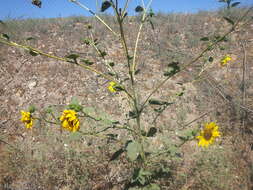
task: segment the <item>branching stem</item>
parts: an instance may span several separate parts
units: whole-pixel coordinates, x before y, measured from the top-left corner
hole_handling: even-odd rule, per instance
[[[235,23],[225,34],[215,41],[206,47],[198,56],[188,63],[181,68],[181,71],[186,69],[186,68],[194,63],[202,57],[202,56],[216,45],[222,41],[224,40],[224,38],[235,31],[235,29],[239,24],[247,15],[253,7],[250,7],[243,15],[243,16],[238,19]],[[176,74],[172,76],[169,76],[158,84],[156,88],[150,93],[142,104],[140,110],[142,111],[144,108],[146,104],[152,95],[160,89],[168,80],[176,75]]]

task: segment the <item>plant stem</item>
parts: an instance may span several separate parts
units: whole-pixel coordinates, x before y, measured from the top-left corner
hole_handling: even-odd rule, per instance
[[[124,16],[128,7],[128,3],[129,5],[130,0],[126,0],[126,2],[122,12],[122,16]]]
[[[125,33],[124,35],[123,20],[124,19],[122,16],[118,11],[117,7],[113,4],[112,5],[112,6],[114,9],[116,15],[119,26],[120,31],[121,41],[125,54],[127,60],[127,64],[130,78],[131,82],[131,85],[133,93],[133,97],[132,99],[133,103],[133,107],[136,115],[136,130],[133,131],[136,132],[132,134],[135,135],[137,134],[137,139],[141,147],[140,154],[141,157],[145,164],[146,162],[145,153],[143,145],[143,137],[141,131],[141,121],[140,116],[141,118],[141,113],[139,109],[138,102],[138,98],[135,89],[134,73],[130,61],[130,57],[128,47],[126,42]]]
[[[207,52],[216,45],[220,42],[223,41],[226,36],[233,32],[234,32],[236,27],[239,23],[247,14],[244,14],[230,29],[230,30],[226,32],[223,36],[218,39],[211,44],[206,47],[198,56],[188,63],[181,68],[180,71],[184,70],[189,66],[196,62],[198,60]],[[142,111],[144,107],[152,95],[162,86],[171,78],[175,76],[176,74],[172,76],[169,76],[158,84],[158,85],[148,96],[143,103],[141,107],[141,109]],[[247,13],[249,12],[248,10]]]
[[[141,122],[140,124],[141,120],[141,113],[137,113],[136,121],[138,129],[138,140],[141,148],[140,155],[142,159],[144,166],[146,163],[146,157],[143,143],[144,141],[141,129]]]
[[[140,24],[137,36],[135,43],[134,54],[133,58],[133,62],[132,71],[134,75],[136,68],[137,65],[136,62],[137,51],[140,37],[141,32],[145,21],[147,17],[146,16],[147,10],[150,6],[152,2],[152,0],[150,0],[146,9],[144,6],[144,1],[143,4],[144,12],[142,17],[141,24]]]
[[[133,88],[134,84],[134,80],[133,73],[131,69],[130,57],[128,48],[127,46],[125,37],[124,32],[123,23],[120,17],[118,15],[117,19],[118,18],[119,27],[120,27],[121,40],[125,53],[127,61],[127,65],[129,70],[129,74],[132,86]]]

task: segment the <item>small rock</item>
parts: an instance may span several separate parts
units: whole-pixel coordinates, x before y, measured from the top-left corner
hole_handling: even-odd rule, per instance
[[[31,81],[28,83],[28,88],[31,89],[37,86],[37,81],[35,80]]]

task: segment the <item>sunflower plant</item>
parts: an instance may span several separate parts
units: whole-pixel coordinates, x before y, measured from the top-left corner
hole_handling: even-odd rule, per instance
[[[137,60],[140,38],[144,25],[149,24],[154,27],[152,19],[155,15],[151,8],[152,0],[148,1],[147,5],[138,5],[135,10],[141,20],[138,27],[133,51],[131,51],[127,42],[125,20],[128,16],[129,0],[126,0],[121,8],[117,0],[106,0],[102,2],[100,11],[105,12],[111,7],[118,26],[118,30],[113,29],[104,19],[78,0],[71,0],[69,1],[84,9],[94,16],[100,24],[101,24],[119,40],[124,53],[126,73],[127,77],[121,78],[120,73],[114,70],[114,63],[106,61],[106,57],[107,53],[99,48],[98,41],[90,34],[91,38],[83,40],[85,44],[94,48],[105,65],[108,70],[104,72],[92,67],[93,62],[86,59],[82,59],[80,55],[72,54],[62,57],[56,56],[42,51],[33,47],[12,41],[7,34],[0,35],[0,43],[16,47],[25,49],[33,56],[43,56],[71,64],[74,66],[79,67],[97,74],[105,79],[108,84],[107,88],[111,93],[120,94],[126,97],[130,106],[129,110],[122,114],[127,116],[127,121],[123,124],[118,121],[106,121],[109,126],[99,130],[86,133],[82,133],[82,124],[81,117],[85,117],[90,118],[97,122],[106,120],[102,118],[97,118],[92,115],[86,113],[84,106],[76,102],[70,104],[67,108],[63,110],[59,117],[53,113],[52,109],[48,109],[46,114],[50,115],[53,120],[50,121],[45,118],[35,118],[53,124],[58,125],[67,131],[79,133],[83,135],[98,136],[110,130],[126,130],[128,135],[125,142],[121,142],[122,146],[117,151],[113,153],[110,161],[116,160],[123,154],[127,155],[126,159],[136,167],[133,172],[132,183],[144,186],[151,186],[158,187],[151,183],[153,178],[157,177],[154,169],[154,158],[160,155],[172,155],[175,157],[180,157],[179,148],[188,141],[198,139],[198,146],[207,147],[214,143],[216,138],[221,136],[218,126],[213,122],[207,123],[195,138],[196,133],[195,129],[185,136],[178,137],[183,141],[178,144],[173,144],[169,147],[166,147],[162,150],[153,150],[148,152],[150,139],[156,135],[159,130],[153,124],[149,127],[149,131],[145,130],[143,118],[148,105],[154,106],[156,113],[160,114],[169,106],[174,103],[153,98],[153,96],[167,81],[172,80],[177,75],[198,61],[205,58],[213,49],[217,48],[219,44],[224,43],[225,39],[239,27],[249,12],[249,10],[235,21],[230,18],[224,18],[231,25],[228,30],[224,34],[214,38],[207,36],[201,38],[204,48],[191,60],[183,65],[178,62],[170,62],[163,73],[163,79],[157,82],[155,87],[145,96],[139,93],[138,87],[139,83],[136,76],[140,72],[138,68],[140,63]],[[33,116],[32,112],[21,111],[21,120],[25,125],[29,129],[33,127],[35,117]],[[222,66],[227,64],[232,58],[227,54],[220,62]],[[175,99],[180,98],[183,94],[183,92],[175,94]],[[228,9],[237,5],[229,4]],[[41,6],[41,1],[36,1],[37,5]],[[209,58],[208,61],[212,62],[214,58]],[[90,32],[91,27],[89,24],[88,28]],[[101,135],[102,139],[107,135]]]

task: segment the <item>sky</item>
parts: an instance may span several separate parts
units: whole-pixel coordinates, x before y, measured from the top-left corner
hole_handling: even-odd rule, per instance
[[[39,18],[65,17],[70,16],[78,16],[82,15],[89,16],[90,14],[86,11],[68,0],[42,0],[42,7],[40,8],[31,4],[31,0],[0,0],[0,20],[11,19]],[[203,10],[207,11],[211,11],[216,10],[224,6],[224,4],[217,1],[219,0],[153,0],[151,7],[155,12],[174,13],[195,13]],[[95,12],[98,12],[100,7],[103,0],[78,0],[83,4],[91,9]],[[133,10],[138,5],[142,5],[142,0],[134,0],[130,0],[129,12],[131,15],[135,14]],[[253,5],[253,0],[237,0],[241,2],[241,5]],[[122,4],[126,0],[117,0]],[[143,0],[147,4],[149,0]]]

